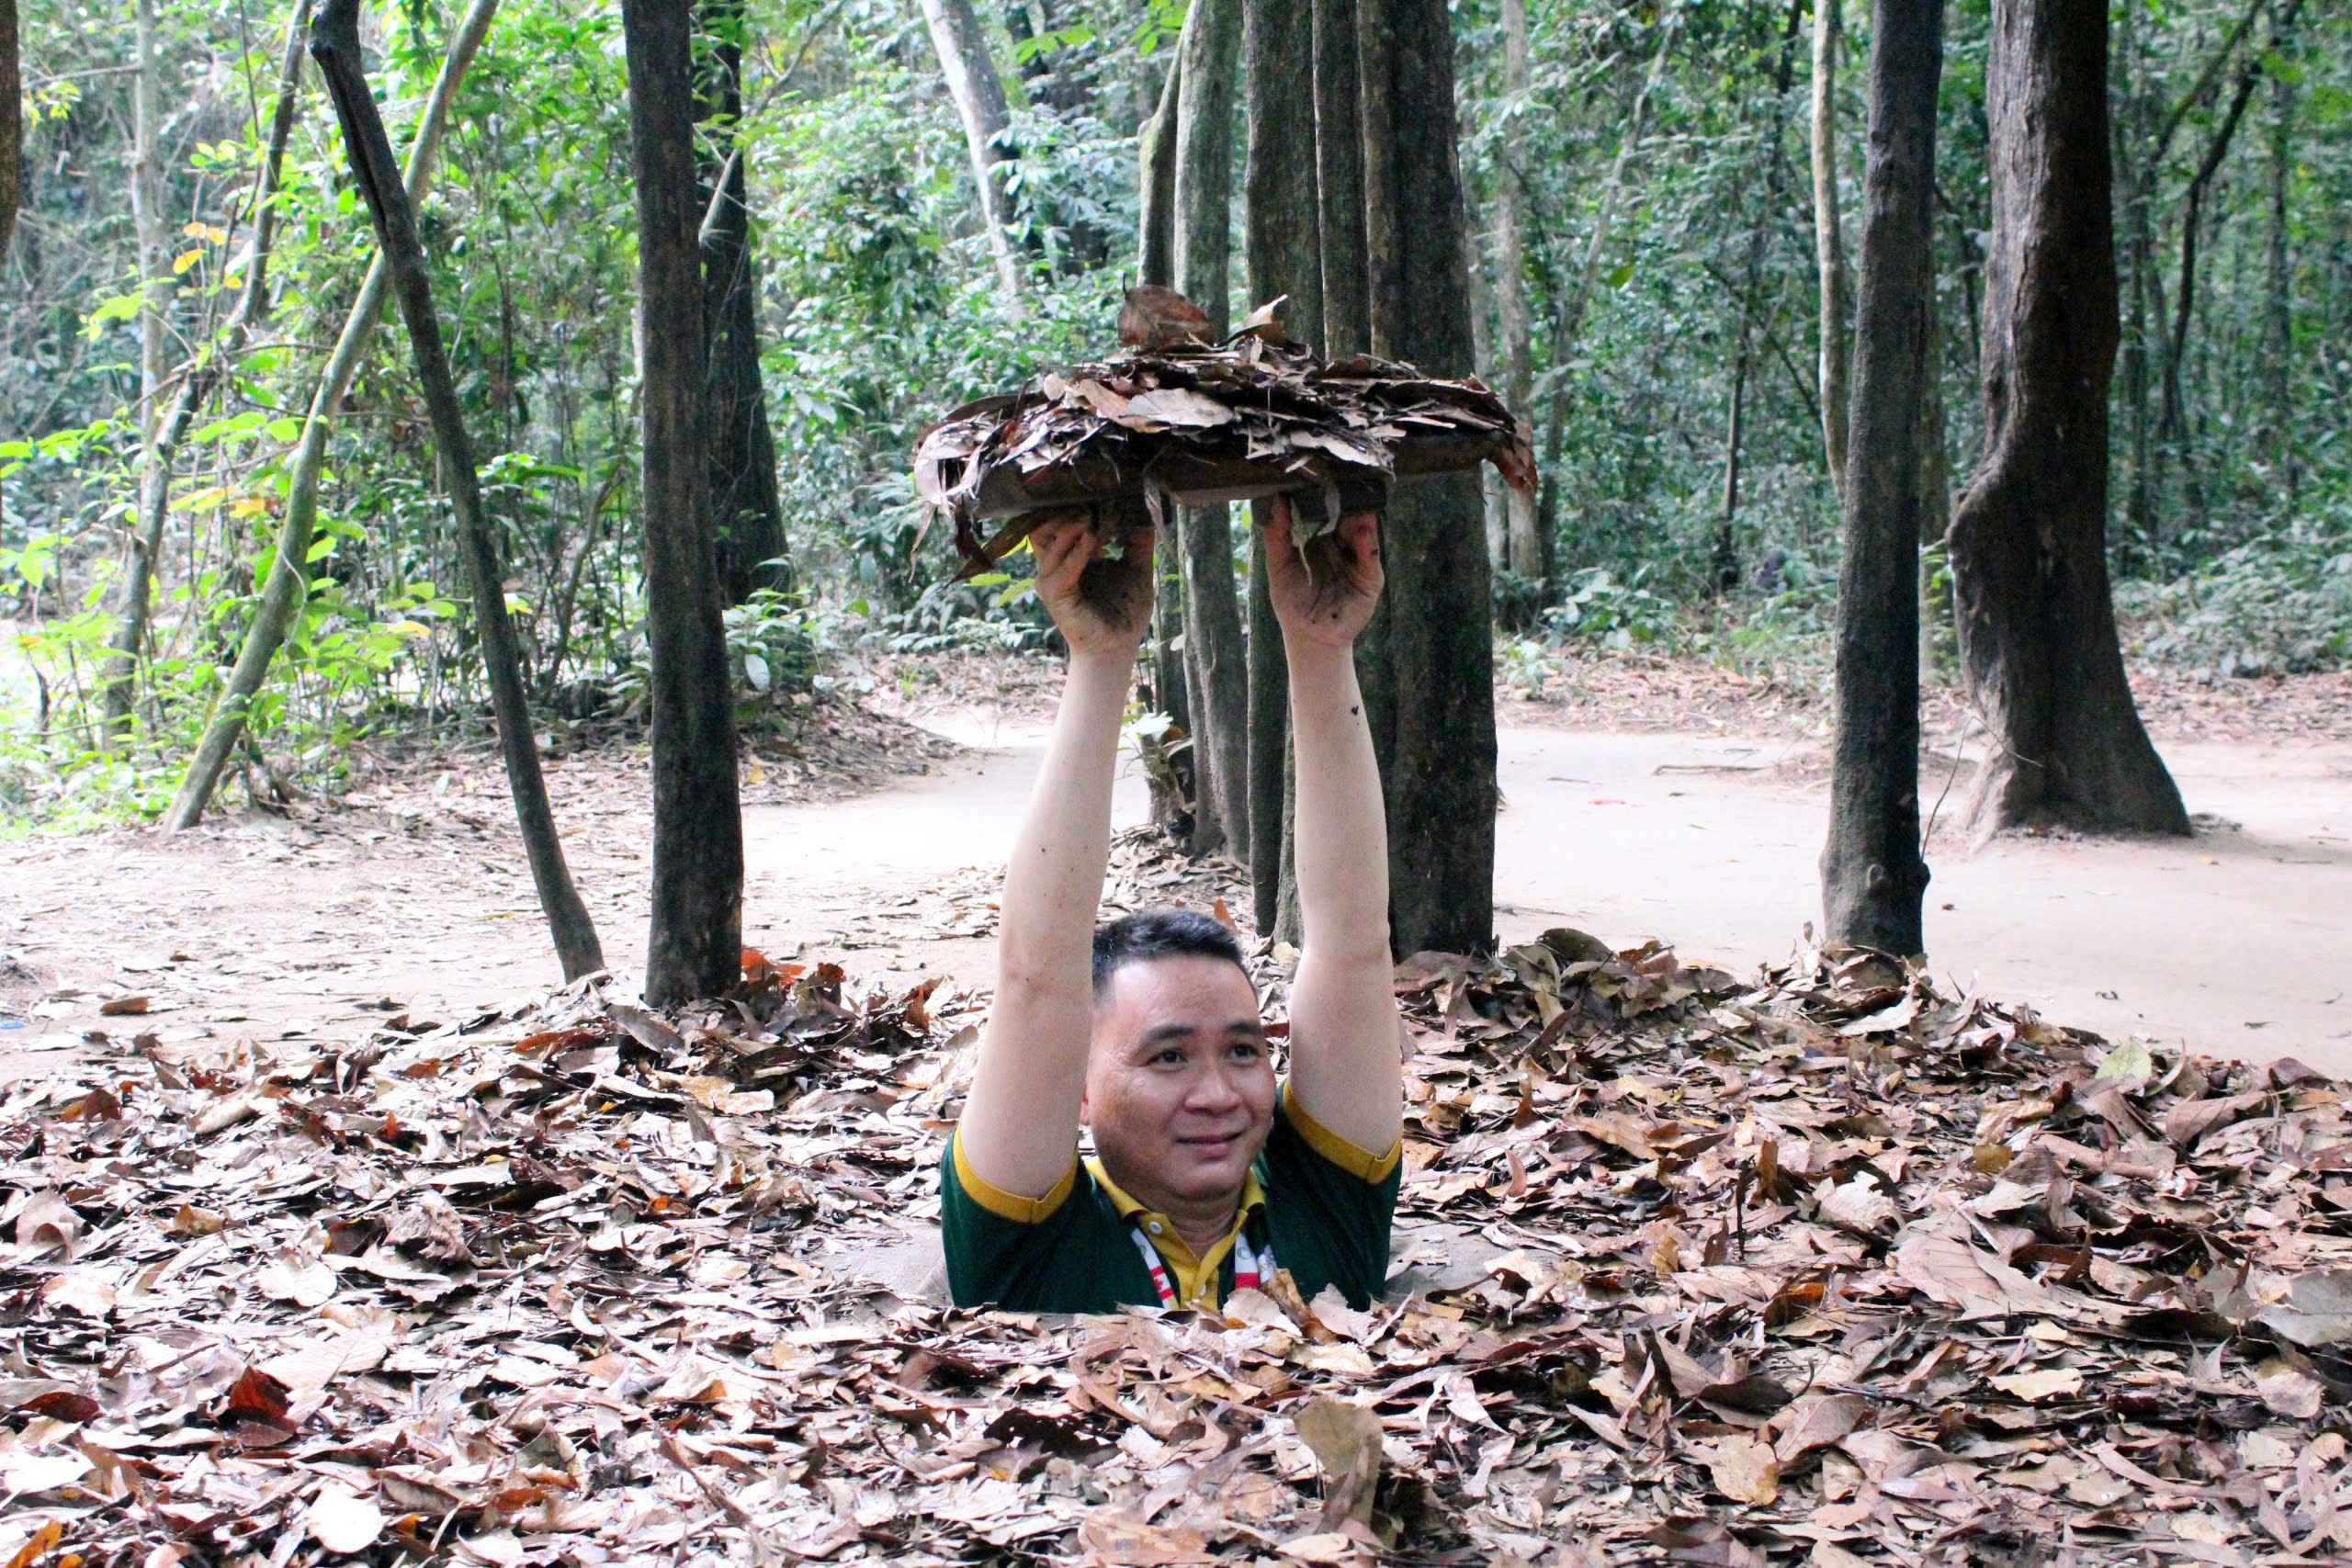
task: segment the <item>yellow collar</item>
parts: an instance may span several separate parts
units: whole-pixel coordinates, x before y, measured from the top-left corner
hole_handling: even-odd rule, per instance
[[[1203,1254],[1196,1256],[1168,1215],[1148,1209],[1110,1178],[1098,1156],[1088,1156],[1084,1163],[1096,1182],[1112,1201],[1121,1218],[1137,1224],[1169,1268],[1181,1305],[1221,1305],[1219,1284],[1221,1266],[1246,1224],[1265,1207],[1265,1198],[1254,1168],[1248,1171],[1230,1230]]]

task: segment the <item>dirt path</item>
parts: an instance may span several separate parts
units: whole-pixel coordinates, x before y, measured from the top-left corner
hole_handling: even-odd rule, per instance
[[[403,1012],[413,1021],[469,1016],[522,1001],[556,978],[492,759],[434,784],[308,823],[252,815],[168,841],[141,830],[0,846],[0,1084],[80,1043],[85,1033],[349,1035]],[[2224,1056],[2294,1054],[2331,1072],[2352,1066],[2352,742],[2167,742],[2165,747],[2192,809],[2225,823],[2186,845],[2008,840],[1970,855],[1948,836],[1930,846],[1929,942],[1939,974],[2100,1032],[2183,1041]],[[1652,934],[1738,970],[1783,954],[1819,906],[1815,863],[1826,807],[1812,741],[1655,732],[1618,735],[1511,726],[1503,734],[1498,894],[1507,940],[1567,922],[1624,945]],[[875,978],[930,971],[984,984],[991,968],[989,897],[1042,750],[1043,728],[1029,715],[997,721],[947,713],[926,719],[936,735],[887,767],[888,785],[855,799],[793,800],[767,768],[747,779],[745,941],[775,957],[820,951]],[[635,761],[582,753],[550,768],[560,817],[615,967],[634,972],[644,950],[647,823]],[[1132,769],[1118,784],[1116,821],[1141,822],[1145,794]],[[141,996],[144,1014],[101,1015]]]

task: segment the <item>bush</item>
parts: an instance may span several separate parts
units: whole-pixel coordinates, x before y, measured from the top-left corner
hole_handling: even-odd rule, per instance
[[[2336,669],[2352,663],[2352,498],[2337,497],[2276,527],[2264,536],[2232,548],[2203,567],[2172,582],[2120,582],[2115,598],[2129,652],[2156,662],[2245,676]]]

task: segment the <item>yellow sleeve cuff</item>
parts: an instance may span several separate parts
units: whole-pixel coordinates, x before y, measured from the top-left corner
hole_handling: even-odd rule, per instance
[[[971,1167],[960,1137],[960,1128],[950,1143],[956,1179],[967,1196],[987,1211],[1007,1220],[1023,1224],[1036,1224],[1054,1214],[1073,1190],[1077,1168],[1074,1150],[1071,1167],[1049,1190],[1041,1197],[1030,1198],[1011,1193],[986,1181]]]
[[[1384,1155],[1368,1152],[1319,1122],[1298,1103],[1290,1083],[1284,1082],[1282,1103],[1288,1119],[1311,1149],[1327,1161],[1369,1183],[1383,1182],[1401,1159],[1402,1134]]]

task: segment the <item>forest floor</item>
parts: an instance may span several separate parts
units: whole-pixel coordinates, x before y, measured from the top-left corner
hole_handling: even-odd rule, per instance
[[[412,1026],[511,1009],[543,992],[556,977],[492,748],[485,743],[416,755],[378,754],[345,796],[225,814],[175,840],[138,829],[0,844],[0,1085],[41,1072],[43,1056],[100,1034],[306,1040],[349,1035],[406,1013]],[[1947,981],[2116,1038],[2136,1033],[2226,1056],[2296,1055],[2331,1071],[2352,1064],[2352,673],[2222,682],[2142,673],[2143,707],[2201,829],[2186,843],[2008,838],[1971,849],[1948,823],[1965,789],[1967,717],[1948,692],[1931,696],[1923,793],[1943,810],[1930,841],[1929,940],[1935,972]],[[1650,936],[1740,973],[1785,955],[1819,907],[1815,865],[1826,810],[1826,706],[1815,680],[1740,676],[1690,662],[1624,655],[1554,662],[1539,699],[1502,690],[1498,921],[1507,941],[1566,923],[1625,946]],[[776,959],[821,953],[884,984],[932,972],[977,986],[990,980],[993,887],[1037,763],[1058,674],[1045,660],[953,656],[880,662],[863,705],[829,701],[798,744],[763,744],[744,769],[745,942]],[[650,829],[641,745],[562,740],[548,758],[549,783],[572,863],[616,969],[633,973],[643,954]],[[1143,782],[1130,768],[1118,784],[1117,822],[1144,819]]]

